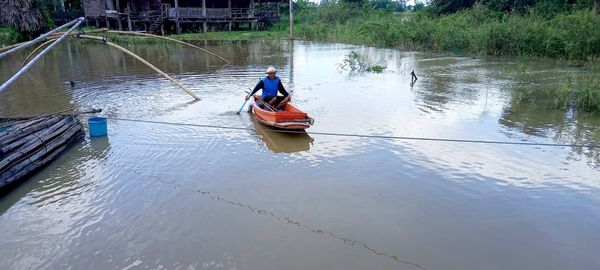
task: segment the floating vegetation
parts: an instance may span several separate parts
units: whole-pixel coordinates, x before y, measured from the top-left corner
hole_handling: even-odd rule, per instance
[[[600,57],[596,57],[590,56],[585,63],[584,66],[587,70],[594,72],[600,72]]]
[[[382,73],[386,66],[379,65],[370,65],[366,63],[367,61],[360,56],[357,52],[351,51],[342,62],[339,67],[344,70],[349,70],[352,72],[367,72]]]
[[[385,66],[375,65],[370,67],[369,68],[368,66],[367,71],[372,72],[379,73],[384,72],[382,71],[386,68]]]
[[[591,59],[585,64],[585,68],[595,73],[577,76],[572,74],[565,75],[556,88],[552,88],[542,91],[534,82],[534,77],[529,66],[525,64],[520,64],[515,67],[506,67],[504,71],[509,73],[513,79],[507,88],[511,93],[513,102],[515,102],[526,105],[534,105],[536,98],[552,101],[550,106],[556,109],[565,109],[569,108],[587,112],[600,112],[600,81],[595,71],[600,71],[597,59]]]
[[[600,80],[589,75],[584,77],[579,77],[577,80],[571,76],[566,76],[554,92],[548,92],[554,99],[554,106],[559,109],[574,108],[582,111],[593,112],[600,112]]]
[[[568,107],[569,103],[569,97],[573,87],[573,79],[571,76],[567,76],[566,78],[562,80],[562,81],[553,93],[548,93],[553,95],[554,97],[554,104],[555,108],[562,109],[564,109]]]
[[[582,80],[576,95],[576,107],[590,112],[595,111],[600,111],[600,79],[591,76],[587,76]]]
[[[535,101],[534,88],[532,82],[531,70],[529,66],[525,64],[520,64],[514,69],[507,69],[506,71],[511,72],[514,79],[508,87],[513,97],[513,100],[516,100],[520,102],[528,102],[532,103]]]

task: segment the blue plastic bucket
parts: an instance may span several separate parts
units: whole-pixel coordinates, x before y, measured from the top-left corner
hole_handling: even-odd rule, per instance
[[[106,136],[107,134],[107,118],[99,117],[93,117],[88,119],[88,123],[90,134],[91,137],[102,136]]]

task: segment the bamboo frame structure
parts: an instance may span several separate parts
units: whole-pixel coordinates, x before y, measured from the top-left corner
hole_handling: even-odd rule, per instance
[[[96,36],[84,35],[78,35],[79,38],[82,38],[96,40],[118,49],[123,52],[135,58],[146,65],[153,69],[176,85],[197,100],[201,99],[192,91],[181,83],[170,76],[147,61],[136,54],[118,45],[108,41],[104,38]],[[26,58],[22,64],[24,66],[31,57],[41,48],[47,44],[54,41],[56,39],[51,39],[35,48]],[[190,44],[188,45],[195,46]]]
[[[64,33],[49,46],[33,58],[31,62],[28,63],[24,66],[11,77],[0,86],[0,92],[4,91],[32,66],[34,63],[42,57],[55,46],[65,39],[69,34],[71,32],[81,24],[84,20],[83,18],[79,18],[79,19],[72,21],[75,22],[71,28]],[[26,44],[19,47],[16,47],[10,50],[3,53],[1,53],[5,55],[27,46],[30,44]],[[50,35],[49,32],[39,37]],[[30,41],[33,42],[38,39]]]
[[[6,51],[19,46],[24,44],[27,42],[20,42],[22,43],[18,43],[10,45],[0,48],[0,52]]]
[[[73,25],[78,25],[83,22],[84,18],[82,17],[62,25],[32,40],[17,44],[9,49],[4,51],[0,53],[0,58],[1,58],[19,50],[27,47],[46,39],[49,36],[57,32],[61,29]],[[72,30],[75,27],[71,27]],[[67,31],[70,32],[71,30]]]
[[[39,50],[48,44],[54,41],[59,38],[52,38],[50,39],[49,39],[45,42],[41,44],[29,53],[29,54],[22,63],[22,67],[26,65],[26,64],[33,55]]]
[[[197,100],[201,100],[195,93],[175,79],[170,76],[149,62],[132,52],[114,43],[110,42],[104,38],[95,36],[85,35],[79,35],[80,38],[95,40],[104,43],[121,51],[133,57],[139,61],[143,63],[163,76],[193,97]]]
[[[134,35],[139,36],[150,37],[167,40],[181,44],[187,46],[200,50],[206,53],[216,57],[229,64],[231,62],[230,61],[210,51],[192,44],[172,38],[161,36],[145,33],[143,33],[124,31],[108,30],[107,32],[110,33],[128,35]]]
[[[0,132],[0,193],[4,192],[11,186],[23,180],[26,176],[31,174],[57,157],[66,150],[68,146],[83,136],[83,127],[80,121],[73,115],[65,115],[56,114],[52,115],[33,118],[25,123],[19,124],[4,132]]]

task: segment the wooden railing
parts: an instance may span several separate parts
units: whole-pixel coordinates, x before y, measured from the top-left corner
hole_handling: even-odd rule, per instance
[[[248,8],[236,8],[232,9],[224,8],[206,8],[206,16],[203,15],[203,8],[199,7],[179,7],[179,19],[205,18],[209,19],[214,18],[253,18],[252,11]],[[169,8],[168,15],[169,18],[176,18],[175,8]]]
[[[232,8],[231,11],[231,17],[234,18],[250,18],[254,17],[252,13],[252,10],[248,8]]]
[[[178,9],[179,13],[179,19],[196,18],[203,18],[203,10],[202,8],[188,7],[181,8],[180,6]],[[169,11],[169,18],[174,18],[176,17],[175,8],[170,8]]]
[[[226,18],[231,17],[230,12],[231,11],[227,8],[207,8],[206,11],[206,17],[209,18]]]

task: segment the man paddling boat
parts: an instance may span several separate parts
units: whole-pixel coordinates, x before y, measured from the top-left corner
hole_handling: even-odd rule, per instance
[[[250,95],[246,96],[246,101],[259,90],[262,89],[262,100],[268,103],[277,109],[279,109],[292,99],[289,94],[285,89],[279,77],[276,76],[277,70],[273,66],[269,66],[266,71],[267,76],[260,80],[254,88]],[[284,96],[278,96],[278,92],[282,94]]]

